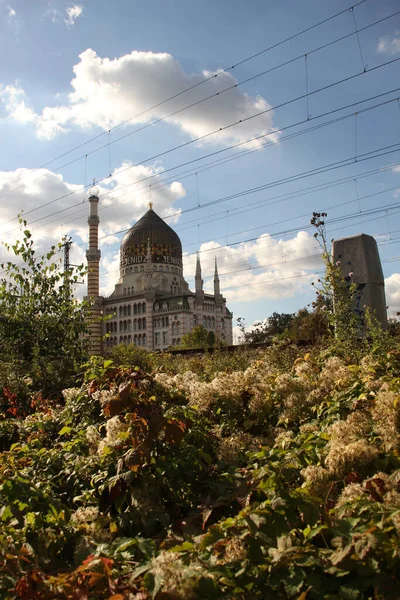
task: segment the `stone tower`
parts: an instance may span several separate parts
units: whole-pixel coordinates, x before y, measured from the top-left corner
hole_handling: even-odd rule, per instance
[[[372,236],[365,234],[360,234],[332,241],[332,249],[333,259],[335,263],[340,262],[340,267],[345,278],[351,273],[353,282],[357,285],[359,296],[358,302],[359,306],[355,307],[356,311],[362,313],[365,307],[369,308],[383,328],[387,330],[387,315],[383,273],[376,241]]]

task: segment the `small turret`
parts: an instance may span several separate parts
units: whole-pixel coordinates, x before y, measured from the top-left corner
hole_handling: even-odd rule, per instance
[[[203,286],[203,282],[201,270],[200,257],[198,252],[197,254],[196,263],[195,282],[195,286],[196,300],[198,301],[202,301],[204,296]]]
[[[215,256],[215,263],[214,282],[214,292],[215,300],[217,301],[219,300],[221,295],[220,290],[220,283],[217,264],[217,259]]]

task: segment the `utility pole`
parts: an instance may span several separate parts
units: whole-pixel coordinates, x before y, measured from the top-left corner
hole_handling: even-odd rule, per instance
[[[70,264],[70,249],[72,244],[72,240],[71,237],[64,236],[63,241],[62,247],[64,250],[64,283],[65,289],[69,291],[69,270],[71,265]]]

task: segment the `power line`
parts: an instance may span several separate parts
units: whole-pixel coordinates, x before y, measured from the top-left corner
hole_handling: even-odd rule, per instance
[[[39,170],[77,150],[94,141],[137,118],[190,91],[205,84],[210,80],[214,80],[221,75],[230,71],[245,63],[298,37],[330,21],[347,12],[352,11],[358,6],[365,3],[367,0],[361,0],[347,8],[340,11],[320,21],[315,24],[304,29],[268,47],[237,62],[233,65],[220,70],[201,81],[188,87],[165,99],[157,103],[149,108],[110,128],[109,130],[97,135],[54,158],[33,170],[35,171]]]
[[[308,96],[324,91],[342,83],[349,81],[366,74],[399,61],[400,57],[386,62],[371,68],[368,71],[355,74],[342,79],[317,89],[307,94],[303,94],[284,102],[244,118],[208,133],[188,141],[148,158],[144,161],[140,163],[136,163],[118,171],[118,175],[135,167],[142,165],[147,162],[153,161],[165,155],[203,140],[222,131],[229,129],[235,126],[246,122],[272,111],[302,99]],[[37,207],[27,212],[26,214],[30,213],[47,206],[59,200],[71,196],[77,192],[73,191],[56,198]],[[106,180],[109,176],[97,180],[97,184]],[[189,161],[185,164],[195,161]],[[89,184],[85,187],[90,187]]]
[[[284,138],[280,138],[276,143],[302,135],[314,130],[351,117],[355,114],[352,113],[327,122],[322,123],[310,128],[302,130]],[[396,88],[396,89],[388,91],[360,101],[327,112],[309,119],[308,120],[318,119],[328,115],[345,109],[349,107],[363,103],[398,91],[400,88]],[[51,216],[59,214],[77,206],[82,206],[81,201],[71,206],[49,214],[36,220],[31,222],[33,224],[48,218]],[[397,101],[397,98],[392,99],[358,111],[359,114],[375,109],[392,102]],[[137,184],[148,179],[152,179],[154,175],[140,179],[141,180],[116,188],[117,191]],[[65,195],[33,209],[24,214],[26,215],[35,211],[45,206],[65,197]],[[298,123],[292,124],[278,130],[276,130],[272,133],[277,133],[294,127],[301,123],[307,122],[307,119]],[[183,165],[190,163],[195,162],[211,155],[225,151],[226,149],[207,154],[205,157],[184,163]],[[166,219],[182,214],[182,212],[177,212],[167,216]],[[101,210],[111,207],[114,207],[120,201],[117,201],[107,207],[102,207]],[[181,167],[182,165],[168,169],[164,173]],[[202,205],[197,205],[196,209],[200,209],[207,205],[206,203]],[[3,225],[13,221],[15,219],[10,219],[10,220],[2,224]],[[147,186],[143,186],[141,189],[147,190]],[[70,192],[67,196],[76,193],[74,192]],[[265,137],[272,134],[266,134],[261,137]],[[270,144],[262,146],[264,148],[269,146]],[[229,160],[236,158],[232,156]],[[113,194],[116,190],[112,190]],[[15,230],[10,230],[8,233]],[[163,187],[161,185],[157,187]],[[154,189],[158,189],[156,186]],[[102,197],[104,194],[100,194]]]
[[[226,88],[178,109],[168,114],[142,126],[112,141],[108,140],[105,144],[91,151],[86,154],[76,158],[69,162],[57,167],[58,170],[75,163],[106,148],[110,151],[110,146],[146,129],[162,122],[187,110],[219,96],[240,86],[283,67],[293,63],[303,58],[344,40],[385,21],[398,15],[400,11],[397,11],[362,28],[331,41],[309,51],[305,54],[303,53],[293,58],[229,86]],[[4,196],[23,188],[24,185],[6,192],[2,195],[0,195],[0,199]],[[109,174],[107,178],[111,177],[111,171],[109,168]],[[308,100],[309,93],[307,89],[306,96]],[[112,131],[109,129],[108,134]],[[35,180],[43,176],[40,176]]]

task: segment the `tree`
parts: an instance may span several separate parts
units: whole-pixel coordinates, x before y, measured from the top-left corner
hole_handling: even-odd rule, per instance
[[[216,339],[214,331],[208,331],[203,325],[197,325],[192,331],[187,333],[182,336],[181,342],[179,347],[183,349],[209,348],[216,346]]]
[[[86,356],[87,342],[85,335],[87,331],[86,320],[89,308],[87,303],[78,303],[72,293],[73,285],[82,277],[84,270],[83,266],[70,268],[67,273],[62,271],[61,258],[56,261],[56,254],[61,247],[52,246],[44,256],[37,256],[31,233],[27,227],[27,222],[20,217],[22,241],[16,241],[14,245],[4,244],[7,251],[13,254],[21,262],[17,263],[10,261],[1,265],[6,274],[0,281],[0,360],[22,365],[26,375],[32,379],[33,389],[40,389],[47,394],[58,388],[61,380],[66,384],[70,384],[77,367]]]
[[[242,342],[248,344],[270,342],[274,336],[285,333],[294,317],[294,314],[286,313],[280,313],[274,312],[271,316],[262,321],[255,322],[251,328],[247,328],[244,319],[238,317],[237,322],[242,334]]]

